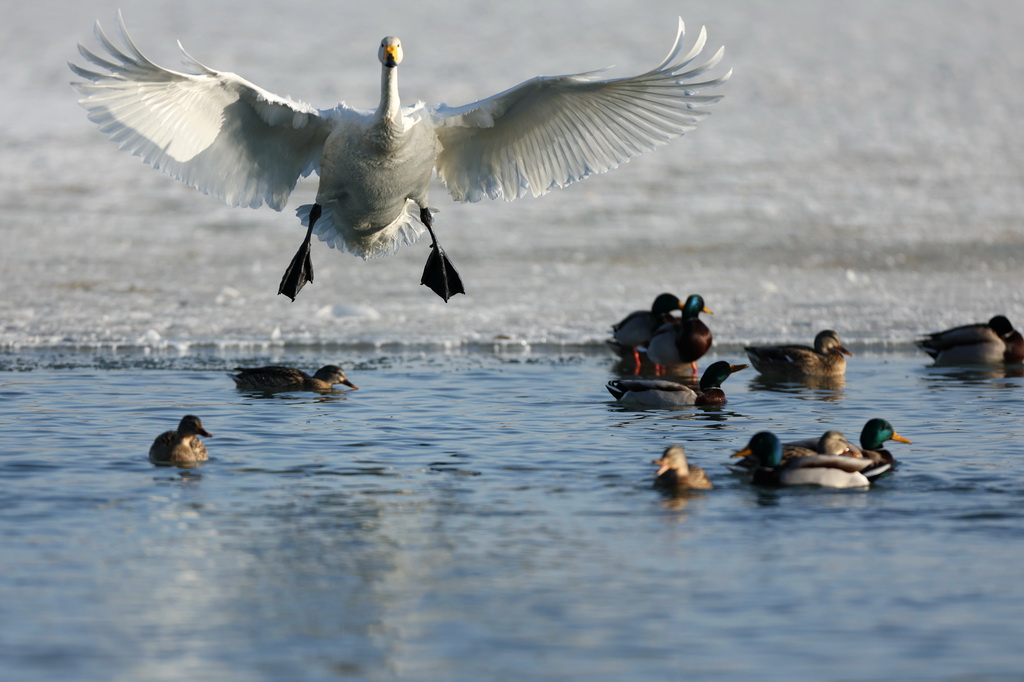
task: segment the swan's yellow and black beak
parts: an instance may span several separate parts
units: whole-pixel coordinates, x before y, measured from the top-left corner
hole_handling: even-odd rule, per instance
[[[399,46],[392,44],[383,46],[384,54],[384,65],[387,67],[392,68],[397,66],[400,58],[399,55]]]

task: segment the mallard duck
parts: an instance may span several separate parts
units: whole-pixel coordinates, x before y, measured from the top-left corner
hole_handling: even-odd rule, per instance
[[[255,368],[235,368],[236,374],[228,374],[235,382],[237,387],[241,389],[271,391],[300,390],[322,392],[332,391],[335,384],[343,384],[357,391],[358,387],[348,380],[341,367],[334,365],[328,365],[321,368],[312,376],[300,370],[288,367],[270,366]]]
[[[632,312],[612,327],[613,338],[606,342],[620,357],[633,357],[636,364],[640,364],[639,347],[646,346],[652,335],[663,323],[675,321],[671,312],[682,309],[683,304],[678,297],[670,293],[664,293],[655,298],[650,310],[639,310]]]
[[[664,323],[656,329],[646,347],[648,357],[659,369],[671,365],[690,363],[692,371],[696,374],[697,368],[696,361],[704,355],[712,345],[713,336],[710,330],[698,317],[700,313],[714,314],[706,306],[703,298],[696,294],[688,297],[682,308],[682,317],[680,323],[673,320]]]
[[[208,460],[207,449],[198,436],[211,437],[213,436],[203,428],[200,418],[193,415],[186,415],[180,420],[177,430],[164,432],[155,439],[149,451],[149,460],[155,464],[170,465],[182,464],[187,465]]]
[[[1016,330],[1005,316],[997,315],[985,323],[970,324],[928,334],[917,341],[917,345],[930,355],[937,364],[953,365],[964,364],[1024,363],[1024,336]]]
[[[884,442],[891,440],[902,443],[910,444],[912,442],[895,432],[894,428],[887,420],[879,418],[873,418],[866,423],[861,432],[860,439],[860,451],[862,456],[876,463],[888,463],[894,470],[898,463],[890,452],[884,448]]]
[[[755,346],[745,347],[745,351],[754,367],[761,373],[771,374],[833,376],[845,374],[846,366],[845,356],[853,355],[843,345],[837,332],[833,330],[823,330],[816,335],[813,348],[801,345]]]
[[[734,457],[755,456],[757,465],[751,473],[751,483],[776,487],[784,486],[811,485],[835,488],[866,487],[876,478],[890,469],[889,464],[877,464],[866,458],[843,455],[823,455],[817,454],[795,457],[783,464],[783,447],[776,435],[766,431],[754,435],[746,447],[735,453]]]
[[[852,445],[840,431],[834,430],[828,430],[821,437],[788,442],[782,444],[782,457],[781,461],[784,465],[795,458],[817,455],[842,455],[856,457],[860,457],[860,451]],[[749,452],[735,463],[727,465],[730,470],[739,473],[746,473],[758,467],[758,458]]]
[[[748,367],[748,365],[732,365],[725,361],[718,361],[708,366],[701,378],[698,391],[678,382],[656,379],[618,379],[609,381],[605,387],[617,401],[651,407],[672,407],[721,405],[726,403],[726,396],[720,385],[732,374]]]
[[[376,110],[357,110],[344,103],[325,111],[273,94],[232,73],[216,71],[183,52],[187,73],[168,70],[147,59],[132,42],[119,15],[124,47],[119,47],[95,26],[105,56],[78,48],[95,70],[69,65],[82,80],[73,84],[84,96],[79,102],[102,131],[123,148],[187,184],[234,205],[282,209],[300,177],[315,171],[321,176],[315,201],[296,210],[308,232],[280,282],[279,292],[293,299],[313,275],[309,249],[313,232],[331,247],[365,258],[387,255],[416,240],[425,228],[433,243],[420,281],[446,301],[465,287],[435,236],[427,189],[435,170],[456,202],[540,195],[610,169],[694,128],[707,114],[706,107],[721,98],[701,91],[724,83],[732,73],[702,81],[693,80],[720,62],[722,49],[702,63],[695,63],[707,39],[703,28],[691,50],[683,52],[684,25],[680,18],[675,43],[663,63],[637,76],[598,80],[593,73],[533,78],[486,99],[458,107],[418,104],[403,108],[399,100],[398,67],[403,61],[403,45],[397,37],[385,36],[376,51],[381,64],[380,97]]]
[[[651,462],[659,468],[655,475],[654,487],[672,490],[681,490],[690,489],[705,490],[713,487],[705,472],[698,466],[689,465],[683,448],[677,444],[665,449],[661,458]]]

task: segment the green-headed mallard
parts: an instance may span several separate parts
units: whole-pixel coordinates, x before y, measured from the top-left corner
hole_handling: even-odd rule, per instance
[[[1024,362],[1024,336],[1016,330],[1005,316],[998,315],[990,319],[988,323],[979,323],[960,326],[943,331],[927,334],[916,343],[934,359],[936,364],[954,365],[967,364],[1018,363]]]
[[[862,456],[878,463],[886,463],[896,467],[897,462],[890,452],[884,448],[884,443],[890,440],[908,444],[912,442],[895,432],[894,428],[887,420],[879,418],[873,418],[866,423],[861,432],[860,439],[860,451]]]
[[[348,380],[342,368],[336,365],[327,365],[322,367],[312,376],[300,370],[288,367],[276,366],[268,366],[256,368],[235,368],[236,374],[228,374],[240,389],[270,391],[301,390],[323,392],[331,391],[336,383],[348,386],[354,390],[359,388]]]
[[[816,335],[813,347],[798,345],[757,346],[745,347],[745,351],[754,367],[761,373],[768,374],[834,376],[845,374],[846,366],[845,356],[852,355],[843,345],[837,332],[833,330],[823,330]]]
[[[209,460],[205,445],[198,436],[211,437],[213,436],[203,428],[200,418],[193,415],[186,415],[180,420],[177,430],[164,432],[155,439],[149,451],[149,460],[155,464],[168,465],[187,465]]]
[[[665,449],[661,458],[651,462],[659,468],[655,475],[654,487],[670,490],[684,490],[688,489],[705,490],[713,487],[705,472],[698,466],[689,465],[683,448],[677,444]]]
[[[695,294],[688,297],[682,308],[682,317],[680,322],[670,321],[663,324],[655,331],[647,345],[647,354],[650,360],[661,369],[667,366],[690,363],[694,374],[697,370],[696,361],[704,355],[712,345],[713,336],[710,330],[698,317],[700,313],[714,314],[705,305],[704,298]]]
[[[639,366],[640,360],[638,347],[646,346],[654,332],[664,323],[674,321],[672,311],[683,309],[683,304],[678,297],[670,293],[664,293],[657,296],[649,310],[639,310],[632,312],[612,327],[613,338],[606,341],[615,353],[624,358],[632,356]]]
[[[834,430],[828,430],[821,437],[783,443],[781,463],[785,464],[795,458],[816,455],[842,455],[856,457],[861,457],[859,450],[852,445],[840,431]],[[733,455],[742,457],[737,463],[727,465],[730,470],[739,473],[746,473],[758,467],[758,458],[751,452],[745,456]]]
[[[701,378],[698,391],[678,382],[656,379],[618,379],[609,381],[606,387],[615,399],[621,402],[650,407],[674,407],[718,405],[726,404],[726,396],[720,385],[732,374],[749,366],[747,365],[732,365],[725,361],[718,361],[708,366]]]
[[[783,446],[773,433],[765,431],[754,435],[746,447],[735,453],[733,457],[746,457],[752,455],[756,458],[757,465],[751,473],[751,483],[775,487],[805,485],[814,485],[833,488],[845,488],[866,487],[876,478],[890,469],[889,464],[877,464],[866,458],[843,455],[822,455],[818,454],[796,457],[783,464]]]

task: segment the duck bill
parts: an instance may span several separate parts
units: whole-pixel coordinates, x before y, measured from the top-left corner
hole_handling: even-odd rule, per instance
[[[740,371],[749,367],[749,364],[739,364],[737,365],[730,365],[730,373],[734,373]]]
[[[851,351],[842,346],[839,346],[835,349],[839,351],[844,355],[852,357],[853,355]]]
[[[200,435],[206,437],[213,437],[213,434],[210,433],[203,428],[199,428],[197,432]]]
[[[706,314],[710,314],[712,315],[714,314],[712,310],[711,310],[705,306],[705,307],[702,308],[702,312]]]
[[[347,386],[351,388],[353,390],[358,390],[358,386],[354,384],[350,381],[346,379],[341,381],[342,384]]]
[[[669,470],[669,465],[661,459],[653,460],[651,464],[659,466],[659,468],[655,475],[657,478]]]
[[[891,440],[907,444],[913,443],[908,439],[904,437],[899,435],[898,433],[894,433]]]
[[[747,447],[731,455],[732,458],[744,457],[754,454],[750,447]]]

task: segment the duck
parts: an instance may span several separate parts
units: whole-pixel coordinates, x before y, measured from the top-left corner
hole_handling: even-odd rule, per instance
[[[775,487],[783,487],[803,485],[814,485],[831,488],[857,488],[866,487],[891,468],[889,464],[877,464],[866,458],[843,455],[832,455],[816,454],[795,457],[784,463],[782,444],[773,432],[764,431],[755,434],[744,448],[731,456],[736,457],[754,456],[756,464],[750,475],[751,482],[756,485]]]
[[[672,445],[665,449],[660,459],[653,460],[652,464],[659,467],[655,475],[654,487],[675,491],[690,490],[706,490],[714,488],[704,470],[697,466],[689,465],[683,447],[679,445]]]
[[[782,457],[781,462],[785,464],[796,458],[817,455],[841,455],[855,457],[861,457],[860,450],[851,444],[839,430],[827,430],[821,437],[788,442],[782,444]],[[726,465],[731,470],[738,473],[747,473],[758,467],[758,458],[749,452],[735,463]]]
[[[640,355],[639,348],[647,345],[653,333],[664,323],[675,321],[672,312],[683,308],[683,304],[675,294],[663,293],[656,297],[649,310],[636,310],[612,326],[613,339],[607,340],[608,345],[622,358],[633,356],[636,365],[640,365]]]
[[[872,418],[865,423],[860,435],[860,451],[862,456],[876,463],[887,463],[894,471],[898,463],[893,454],[884,447],[884,443],[890,440],[911,445],[910,440],[897,433],[890,422],[881,418]]]
[[[208,454],[205,445],[198,436],[213,437],[204,428],[199,417],[192,415],[185,415],[180,421],[176,430],[167,431],[157,436],[150,448],[148,455],[151,462],[161,465],[188,465],[208,461]]]
[[[845,374],[847,362],[844,356],[852,356],[851,352],[844,347],[837,332],[827,328],[816,335],[813,347],[798,345],[749,346],[744,349],[752,365],[763,374],[779,374],[801,376],[840,376]]]
[[[934,359],[936,365],[986,364],[1006,363],[1013,364],[1024,362],[1024,337],[1013,326],[1005,315],[996,315],[986,323],[969,324],[937,332],[927,334],[917,341],[917,345]]]
[[[693,374],[697,372],[697,361],[710,349],[713,339],[711,331],[699,317],[699,313],[714,314],[706,307],[704,299],[697,293],[688,297],[682,307],[681,322],[672,321],[664,322],[655,331],[646,347],[648,357],[656,366],[656,373],[660,373],[666,366],[690,363]]]
[[[324,392],[332,391],[335,384],[342,384],[358,391],[358,386],[349,381],[340,365],[324,365],[311,376],[302,370],[280,366],[268,366],[256,368],[234,368],[235,374],[227,374],[235,381],[236,387],[242,389],[271,391],[298,390]]]
[[[693,406],[714,406],[726,404],[727,398],[720,385],[734,373],[746,369],[748,365],[733,365],[726,361],[718,361],[709,365],[701,377],[698,391],[681,383],[660,379],[616,379],[608,382],[605,387],[617,401],[648,407],[658,407],[667,408]]]
[[[685,25],[680,17],[674,44],[665,59],[653,69],[634,76],[598,80],[593,72],[556,76],[538,76],[492,96],[461,106],[416,104],[402,107],[397,76],[404,59],[404,45],[397,36],[384,36],[376,50],[381,69],[379,104],[369,111],[343,103],[326,110],[271,93],[236,74],[212,69],[181,49],[186,71],[173,71],[151,62],[136,46],[118,12],[122,46],[112,42],[97,21],[94,32],[104,51],[100,55],[79,44],[79,53],[92,66],[68,65],[80,80],[72,82],[89,117],[110,139],[148,164],[197,189],[231,205],[283,209],[300,176],[320,174],[315,203],[299,206],[296,212],[307,234],[281,278],[278,292],[293,300],[313,276],[310,242],[313,234],[329,246],[365,259],[388,255],[418,239],[425,227],[432,244],[420,281],[445,301],[466,291],[460,276],[437,239],[427,187],[435,170],[455,202],[477,202],[484,198],[512,200],[531,194],[536,197],[615,167],[695,128],[721,96],[703,92],[726,83],[732,73],[697,79],[720,63],[725,49],[698,60],[708,38],[703,26],[691,48],[684,53]]]

